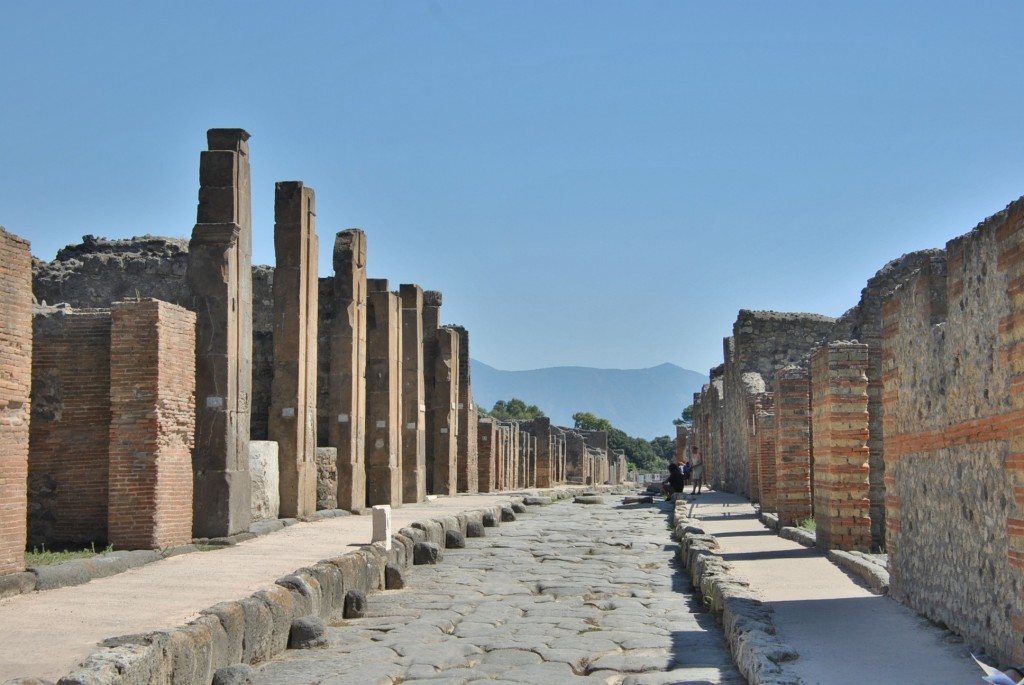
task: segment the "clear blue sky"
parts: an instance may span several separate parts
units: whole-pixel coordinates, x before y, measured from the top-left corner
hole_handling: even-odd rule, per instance
[[[34,254],[45,260],[86,233],[113,238],[147,234],[188,237],[195,221],[199,155],[210,127],[243,127],[251,133],[255,262],[273,264],[273,183],[300,179],[317,191],[321,275],[329,274],[334,233],[354,225],[368,231],[370,275],[444,291],[444,320],[470,328],[473,356],[501,369],[563,365],[638,369],[668,361],[702,372],[721,361],[721,342],[740,308],[839,314],[855,303],[868,277],[903,252],[942,245],[1024,193],[1024,1],[946,1],[552,2],[275,2],[6,2],[0,27],[0,225],[32,241]]]

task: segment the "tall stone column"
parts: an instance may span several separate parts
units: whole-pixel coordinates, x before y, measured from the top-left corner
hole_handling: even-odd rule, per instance
[[[269,439],[278,443],[280,514],[283,518],[303,516],[316,511],[316,410],[318,295],[318,240],[315,230],[315,193],[299,181],[277,183],[275,198],[275,239],[276,261],[273,289],[273,312],[274,372],[268,430]]]
[[[477,440],[476,436],[477,422],[477,412],[473,400],[470,375],[470,352],[468,331],[462,326],[451,326],[459,335],[458,365],[459,371],[458,386],[459,390],[458,401],[459,418],[458,423],[458,492],[477,493],[478,469]]]
[[[248,465],[252,372],[252,311],[250,175],[248,133],[240,129],[212,129],[208,131],[208,150],[201,153],[198,215],[190,243],[187,278],[197,319],[196,364],[196,438],[193,452],[194,500],[193,530],[196,537],[214,537],[230,535],[247,530],[251,520],[250,502],[251,494]]]
[[[5,485],[0,490],[0,575],[23,572],[25,568],[24,556],[27,536],[26,524],[30,402],[33,348],[32,287],[32,261],[29,242],[0,228],[0,340],[0,346],[4,351],[2,366],[4,379],[0,386],[0,481]]]
[[[458,357],[459,339],[456,331],[440,327],[440,310],[443,295],[437,291],[425,291],[423,313],[424,364],[427,382],[425,390],[427,410],[426,417],[426,458],[427,492],[440,495],[455,495],[457,486],[458,384]]]
[[[496,488],[498,464],[497,465],[496,424],[494,419],[481,416],[478,420],[478,444],[479,467],[478,490],[485,493],[494,492]]]
[[[810,373],[805,369],[790,365],[776,372],[774,383],[774,394],[776,402],[775,443],[776,504],[780,525],[793,526],[813,515],[811,479],[811,452]]]
[[[423,292],[419,285],[402,284],[400,288],[401,308],[402,372],[402,460],[403,502],[424,502],[426,494],[426,413],[424,381],[423,322]]]
[[[366,234],[360,229],[348,229],[337,234],[334,247],[333,260],[334,271],[333,290],[335,316],[330,333],[329,408],[329,446],[337,449],[337,507],[351,511],[366,508],[365,432],[367,315]]]
[[[539,417],[531,421],[529,430],[537,439],[536,466],[536,486],[540,488],[547,488],[552,486],[554,482],[553,478],[555,470],[552,460],[552,436],[550,418],[546,417]]]
[[[369,292],[367,312],[366,424],[367,428],[366,443],[367,505],[389,505],[396,507],[402,505],[401,441],[399,428],[401,420],[401,308],[399,298],[393,293],[387,291],[387,281],[376,281],[372,287],[383,288]]]

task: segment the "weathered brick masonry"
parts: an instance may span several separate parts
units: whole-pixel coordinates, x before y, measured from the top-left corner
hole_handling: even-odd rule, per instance
[[[776,510],[781,524],[791,526],[813,516],[811,473],[810,372],[806,369],[796,366],[788,366],[776,373],[774,381],[775,421]]]
[[[32,410],[29,448],[29,545],[64,546],[107,542],[108,498],[108,445],[110,418],[110,372],[111,316],[109,310],[74,310],[60,307],[35,313],[33,326],[32,383]]]
[[[1024,282],[1024,200],[1018,200],[970,232],[946,244],[946,263],[931,261],[885,301],[883,349],[887,510],[887,548],[890,555],[891,594],[933,619],[942,621],[1004,662],[1024,662],[1020,637],[1024,630],[1024,455]]]
[[[109,483],[108,540],[117,549],[158,549],[185,544],[192,538],[192,504],[193,496],[192,453],[195,422],[195,314],[180,307],[153,299],[114,303],[111,313],[109,461]]]
[[[27,486],[29,450],[29,420],[33,345],[32,328],[32,278],[29,242],[0,228],[0,370],[0,481],[3,485],[0,489],[0,575],[22,571],[24,567],[24,553],[27,535],[26,526]]]
[[[834,342],[818,349],[812,358],[811,377],[812,446],[814,458],[814,504],[817,544],[824,549],[837,548],[847,550],[869,551],[871,547],[868,452],[867,369],[869,362],[867,344]]]

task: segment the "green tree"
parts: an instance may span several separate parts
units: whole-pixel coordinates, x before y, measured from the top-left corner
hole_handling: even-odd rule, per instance
[[[693,420],[693,413],[694,409],[692,404],[684,408],[680,417],[673,420],[673,424],[678,426],[681,425],[691,425]]]
[[[588,412],[577,412],[572,415],[574,422],[574,427],[579,430],[600,431],[605,431],[610,432],[614,429],[611,423],[607,420]]]
[[[674,461],[676,454],[676,447],[675,440],[666,435],[657,437],[650,443],[658,457],[666,462]]]
[[[630,436],[623,431],[615,427],[607,420],[588,412],[578,412],[572,415],[577,430],[594,430],[607,432],[609,449],[614,450],[620,449],[624,451],[628,461],[640,470],[649,471],[657,471],[664,470],[667,466],[667,459],[663,458],[651,443],[644,439]],[[671,450],[674,455],[674,442]]]
[[[515,397],[508,401],[500,400],[495,403],[488,415],[500,420],[528,420],[546,416],[541,409],[535,405],[528,405],[522,400]]]

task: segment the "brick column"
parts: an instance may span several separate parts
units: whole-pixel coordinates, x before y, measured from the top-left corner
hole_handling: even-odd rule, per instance
[[[775,442],[776,438],[775,425],[774,394],[769,392],[761,394],[758,409],[754,416],[755,423],[754,440],[757,450],[757,474],[759,485],[761,510],[772,512],[777,511],[777,475],[775,465]]]
[[[280,517],[304,516],[316,511],[317,468],[316,463],[316,408],[318,305],[318,241],[315,229],[315,197],[313,189],[296,182],[277,182],[275,198],[275,235],[276,265],[273,288],[274,308],[274,372],[268,430],[269,439],[278,443]]]
[[[761,503],[761,485],[759,479],[759,464],[758,457],[759,451],[755,432],[756,428],[755,417],[760,408],[762,393],[750,393],[745,396],[744,409],[744,426],[746,434],[743,443],[746,447],[746,457],[748,492],[750,502]]]
[[[28,544],[55,546],[106,543],[109,488],[110,365],[111,319],[109,310],[83,310],[58,309],[38,311],[33,318],[32,389],[32,415],[30,427]]]
[[[477,432],[478,446],[479,469],[478,490],[485,493],[494,492],[496,488],[498,466],[497,461],[497,447],[496,443],[497,433],[495,419],[481,416],[478,420],[478,428]]]
[[[477,416],[471,388],[469,335],[467,330],[460,326],[451,326],[459,334],[458,365],[459,372],[458,383],[458,427],[457,486],[459,492],[473,493],[477,491],[477,475],[478,465],[476,432]]]
[[[26,523],[31,375],[33,345],[32,326],[32,276],[30,246],[27,241],[8,232],[0,226],[0,335],[0,347],[3,351],[2,362],[3,378],[0,382],[0,480],[4,485],[0,490],[0,575],[24,571],[24,553],[26,546]]]
[[[810,375],[807,370],[794,366],[789,366],[777,372],[774,379],[775,419],[776,509],[781,525],[790,526],[813,516],[811,469]]]
[[[419,285],[403,283],[400,287],[401,311],[402,367],[402,457],[403,501],[412,503],[425,501],[426,493],[426,415],[424,373],[423,316],[423,292]]]
[[[113,303],[112,308],[110,386],[108,542],[118,549],[159,549],[186,544],[192,537],[192,510],[193,494],[192,453],[195,422],[195,314],[181,307],[153,299]]]
[[[867,379],[866,372],[869,361],[867,344],[835,342],[815,352],[812,362],[812,427],[814,463],[814,504],[817,540],[819,548],[869,551],[871,546],[868,447]]]
[[[330,349],[328,431],[329,445],[337,450],[337,507],[350,511],[366,508],[365,442],[367,306],[366,248],[366,233],[356,228],[337,233],[333,255],[333,293],[335,314],[330,333]]]
[[[366,420],[366,488],[368,505],[390,505],[396,508],[402,504],[401,438],[399,428],[401,420],[401,310],[399,298],[386,290],[388,284],[382,280],[369,286],[367,315]]]
[[[188,282],[197,316],[196,375],[196,439],[193,454],[194,492],[194,535],[204,538],[231,535],[249,529],[251,492],[248,464],[252,370],[252,308],[250,175],[248,133],[240,129],[211,129],[207,134],[209,150],[201,153],[198,215],[189,248]]]

